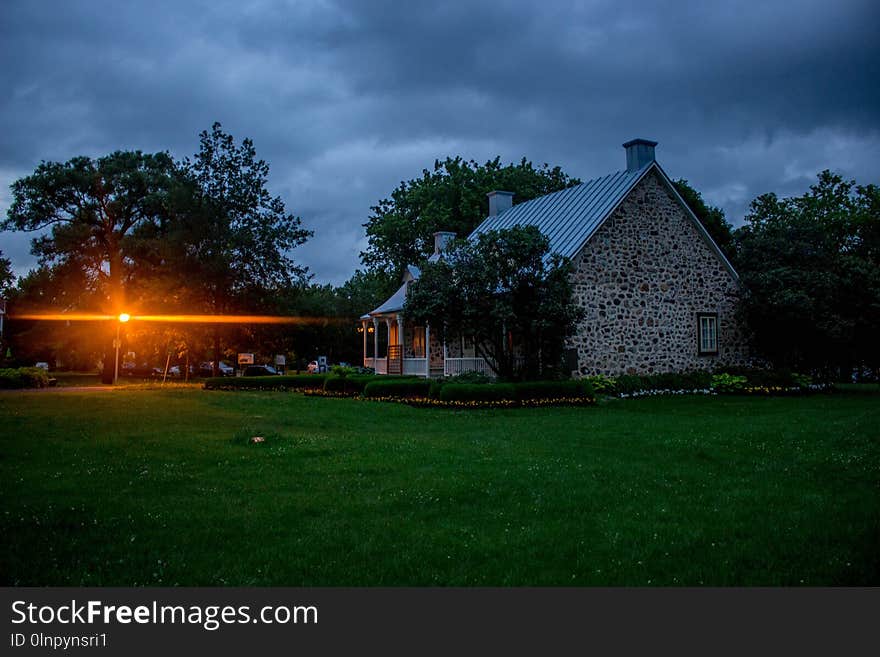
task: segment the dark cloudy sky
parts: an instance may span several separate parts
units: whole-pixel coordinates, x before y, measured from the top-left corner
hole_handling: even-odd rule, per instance
[[[483,161],[492,157],[561,165],[566,172],[586,180],[624,167],[622,142],[637,136],[659,140],[658,159],[672,178],[685,177],[739,224],[750,200],[760,193],[803,194],[819,170],[828,167],[863,183],[880,181],[880,12],[876,0],[721,2],[532,1],[525,2],[257,1],[238,0],[121,2],[3,0],[0,17],[0,213],[10,203],[9,184],[44,160],[63,160],[79,154],[98,156],[117,149],[168,150],[179,157],[197,150],[197,134],[217,120],[238,139],[249,135],[272,168],[271,187],[316,235],[293,255],[310,267],[317,281],[340,283],[356,268],[370,206],[439,158],[457,154]],[[20,273],[32,265],[27,234],[0,233],[0,248]]]

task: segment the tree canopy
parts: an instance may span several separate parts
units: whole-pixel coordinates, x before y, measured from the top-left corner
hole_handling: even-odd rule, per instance
[[[163,211],[175,168],[172,158],[166,153],[146,154],[139,151],[118,151],[102,158],[76,157],[64,163],[42,162],[32,174],[14,182],[12,186],[12,203],[0,228],[7,230],[37,231],[49,227],[52,231],[33,239],[32,252],[43,266],[77,270],[84,273],[87,291],[98,297],[105,312],[116,313],[125,306],[125,281],[133,274],[136,263],[131,257],[138,228],[147,223],[156,221]]]
[[[502,165],[499,157],[482,164],[457,157],[434,161],[433,170],[424,169],[421,177],[400,183],[390,196],[371,208],[372,213],[365,224],[368,246],[361,254],[362,263],[369,270],[383,272],[396,280],[406,265],[419,263],[433,252],[432,234],[437,231],[454,231],[461,237],[467,236],[488,214],[487,194],[495,189],[514,192],[514,202],[518,203],[577,184],[579,180],[569,176],[558,167],[551,167],[547,164],[537,167],[524,158],[517,164]]]
[[[9,292],[15,280],[15,277],[12,271],[11,262],[8,258],[3,257],[1,250],[0,253],[0,297],[1,297]]]
[[[465,336],[472,339],[478,356],[485,358],[489,366],[499,377],[510,380],[524,378],[532,379],[560,374],[565,338],[572,333],[581,312],[573,304],[570,277],[570,263],[557,255],[549,255],[549,240],[533,226],[485,232],[475,241],[457,241],[439,262],[425,264],[419,280],[411,285],[403,313],[417,322],[428,322],[443,340],[448,336]]]
[[[855,366],[866,365],[876,369],[880,364],[880,350],[877,339],[880,334],[880,189],[874,185],[860,186],[826,170],[818,175],[818,181],[801,197],[779,198],[774,194],[764,194],[752,202],[745,225],[735,232],[736,264],[747,293],[741,305],[743,316],[754,333],[754,343],[760,354],[781,365],[804,369],[826,369],[845,376]]]

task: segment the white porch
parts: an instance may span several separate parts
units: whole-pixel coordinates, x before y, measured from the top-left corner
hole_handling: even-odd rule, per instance
[[[457,356],[451,357],[448,346],[431,337],[430,325],[422,326],[407,325],[399,313],[383,316],[363,317],[359,329],[363,338],[363,366],[371,368],[378,374],[414,375],[427,377],[436,376],[454,376],[469,372],[479,372],[493,377],[493,373],[484,359],[473,355],[473,345],[466,349],[464,341],[458,342],[452,352]]]

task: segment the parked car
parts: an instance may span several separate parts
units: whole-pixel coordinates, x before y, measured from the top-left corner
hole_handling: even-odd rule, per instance
[[[243,376],[264,376],[277,375],[278,373],[271,365],[249,365],[244,369]]]
[[[163,370],[156,367],[152,367],[144,363],[139,365],[131,362],[122,363],[119,374],[126,377],[149,379],[161,378],[163,375]]]
[[[182,378],[185,367],[183,367],[176,365],[170,367],[168,372],[170,377],[177,378]],[[189,372],[190,376],[195,375],[197,371],[195,365],[189,365]]]
[[[199,375],[205,377],[213,377],[213,362],[202,362],[199,367]],[[220,376],[234,376],[234,369],[225,362],[221,361],[218,367]]]
[[[48,371],[49,369],[49,364],[46,362],[37,362],[34,367]]]

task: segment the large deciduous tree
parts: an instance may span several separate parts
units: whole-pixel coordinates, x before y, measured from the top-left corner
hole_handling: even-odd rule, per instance
[[[42,267],[57,272],[75,272],[81,283],[74,294],[66,295],[70,303],[62,309],[90,307],[111,314],[117,314],[126,308],[126,283],[136,272],[136,263],[133,257],[139,229],[147,224],[155,223],[163,213],[167,194],[174,178],[175,164],[167,153],[145,154],[139,151],[118,151],[101,158],[76,157],[64,163],[42,162],[32,174],[14,182],[12,186],[12,203],[0,227],[7,230],[48,231],[32,241],[32,253],[37,256]],[[105,379],[109,377],[109,343],[105,352]]]
[[[799,197],[779,198],[774,194],[764,194],[753,201],[744,226],[735,232],[737,251],[736,263],[747,292],[740,308],[754,335],[755,346],[761,354],[778,364],[792,368],[822,370],[845,377],[857,366],[880,367],[880,266],[880,188],[874,185],[862,186],[824,170],[807,193]]]
[[[499,157],[482,164],[456,157],[434,162],[433,170],[423,170],[421,177],[400,183],[390,196],[371,208],[372,213],[365,225],[369,247],[360,255],[364,266],[371,271],[380,271],[396,281],[405,265],[420,262],[431,254],[433,247],[432,234],[437,231],[453,231],[462,236],[469,234],[488,214],[487,194],[495,189],[513,192],[517,203],[578,184],[579,180],[570,177],[557,166],[552,168],[545,164],[537,168],[524,158],[517,164],[502,165]]]
[[[86,274],[88,290],[99,295],[106,311],[116,313],[125,308],[125,281],[133,272],[133,262],[129,257],[138,227],[155,220],[162,214],[175,167],[167,153],[148,154],[118,151],[102,158],[76,157],[64,163],[42,162],[32,174],[14,182],[12,186],[12,202],[5,220],[0,225],[4,230],[50,231],[33,239],[32,253],[38,257],[41,265],[52,267],[60,265],[77,269]]]
[[[290,250],[304,243],[313,233],[302,227],[301,219],[288,212],[282,199],[268,192],[269,164],[257,157],[253,142],[246,138],[239,144],[215,122],[211,130],[200,133],[200,149],[193,159],[183,161],[187,184],[174,198],[163,260],[174,264],[169,273],[176,285],[175,297],[182,303],[195,310],[216,314],[259,308],[264,312],[271,306],[279,291],[292,285],[303,285],[307,278],[307,268],[295,263],[289,255]],[[215,369],[220,357],[220,333],[218,329],[214,334]]]
[[[569,260],[549,254],[549,240],[534,227],[517,227],[508,230],[488,231],[472,241],[458,241],[439,262],[426,264],[420,279],[411,286],[404,309],[406,316],[420,322],[427,322],[444,338],[448,336],[467,336],[473,340],[477,355],[484,358],[498,377],[509,380],[539,378],[560,375],[565,338],[573,333],[580,312],[572,300]]]

